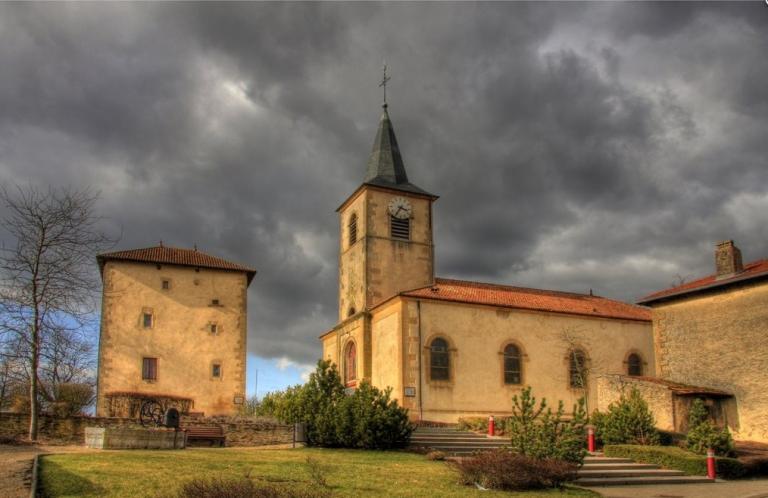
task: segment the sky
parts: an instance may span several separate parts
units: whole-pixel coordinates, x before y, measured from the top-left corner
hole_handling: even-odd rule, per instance
[[[258,369],[258,394],[303,381],[322,351],[317,337],[337,322],[338,205],[361,184],[381,111],[381,66],[386,59],[391,79],[387,88],[389,109],[410,181],[441,198],[435,204],[436,271],[438,276],[596,294],[626,301],[714,271],[714,243],[733,238],[748,262],[768,256],[768,5],[756,1],[745,3],[234,3],[0,3],[0,184],[89,187],[101,192],[96,211],[107,220],[104,229],[122,234],[119,249],[165,245],[192,247],[257,268],[258,274],[249,288],[248,392],[254,393]]]

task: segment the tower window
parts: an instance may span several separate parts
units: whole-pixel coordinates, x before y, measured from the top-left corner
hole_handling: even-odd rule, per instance
[[[216,323],[211,323],[210,326],[210,332],[213,336],[214,335],[218,334],[219,330],[218,324]]]
[[[211,302],[211,306],[220,306],[220,300],[218,299],[212,299]]]
[[[396,239],[409,240],[410,238],[410,219],[408,218],[402,219],[390,216],[391,237]]]
[[[349,232],[349,246],[353,245],[357,240],[357,214],[353,213],[350,218],[348,228]]]
[[[349,342],[345,348],[344,359],[344,378],[346,385],[354,385],[356,378],[356,347],[354,342]]]
[[[157,358],[150,358],[146,357],[142,359],[142,380],[146,380],[151,381],[157,380]]]
[[[212,378],[221,378],[221,364],[219,363],[214,363],[213,365],[212,363],[211,374]]]
[[[143,328],[147,329],[151,329],[153,326],[153,314],[152,310],[148,309],[145,309],[142,314],[142,324]]]
[[[163,279],[162,282],[161,286],[163,290],[169,290],[170,288],[170,280],[166,279]]]

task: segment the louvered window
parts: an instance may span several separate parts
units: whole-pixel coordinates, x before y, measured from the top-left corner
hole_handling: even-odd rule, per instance
[[[349,231],[349,246],[353,245],[357,240],[357,214],[353,213],[350,218],[348,227]]]
[[[391,233],[391,237],[397,239],[410,240],[410,219],[401,219],[391,216],[390,219]]]

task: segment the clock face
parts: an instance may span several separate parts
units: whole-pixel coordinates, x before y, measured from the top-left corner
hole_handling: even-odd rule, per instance
[[[412,213],[412,207],[410,203],[406,198],[400,197],[395,197],[390,200],[388,207],[389,213],[394,217],[400,219],[407,219],[411,217]]]

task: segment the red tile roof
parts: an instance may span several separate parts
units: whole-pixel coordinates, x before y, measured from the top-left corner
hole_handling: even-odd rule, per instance
[[[402,296],[468,303],[550,312],[581,315],[595,317],[645,321],[651,321],[650,309],[602,297],[582,294],[525,288],[438,278],[434,285],[401,293]]]
[[[250,283],[256,273],[254,269],[210,255],[195,249],[187,249],[161,246],[104,253],[96,256],[101,271],[106,261],[111,260],[116,260],[142,262],[157,264],[167,264],[234,271],[245,272]]]
[[[744,266],[744,270],[730,277],[717,279],[715,274],[710,275],[687,283],[650,294],[640,300],[638,304],[646,304],[675,297],[687,295],[691,293],[750,280],[761,277],[768,277],[768,259],[764,259],[749,263]]]

